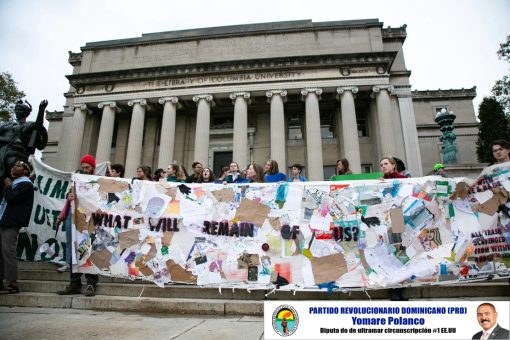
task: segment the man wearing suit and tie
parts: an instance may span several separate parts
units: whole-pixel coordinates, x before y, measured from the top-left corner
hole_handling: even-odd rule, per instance
[[[479,323],[483,330],[473,335],[472,339],[488,340],[497,339],[509,339],[509,331],[501,327],[497,323],[497,314],[495,306],[489,303],[483,303],[477,307],[477,319]]]

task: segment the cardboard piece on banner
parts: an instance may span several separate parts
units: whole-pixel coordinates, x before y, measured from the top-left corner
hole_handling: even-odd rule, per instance
[[[258,226],[262,226],[270,211],[269,207],[265,205],[255,201],[247,199],[242,199],[235,216],[239,221],[244,221],[252,223]]]
[[[367,270],[371,268],[367,261],[365,256],[363,248],[359,250],[360,260],[365,270]]]
[[[86,215],[77,211],[74,215],[74,218],[75,224],[77,231],[82,232],[86,230],[88,231],[89,235],[93,233],[95,229],[92,218],[91,217],[87,223],[86,219]]]
[[[397,207],[399,208],[391,209],[390,212],[391,225],[392,233],[402,233],[406,230],[405,229],[404,219],[402,207]]]
[[[109,250],[105,249],[102,249],[104,250],[93,252],[92,252],[90,257],[89,258],[90,261],[97,267],[101,269],[109,269],[110,265],[110,261],[112,256],[112,254]]]
[[[327,282],[335,281],[348,271],[345,259],[343,254],[339,253],[338,254],[334,254],[317,258],[313,258],[309,261],[311,261],[314,278],[316,284]]]
[[[454,200],[458,198],[459,198],[462,200],[464,200],[467,196],[469,192],[470,187],[469,186],[466,182],[460,182],[456,184],[456,186],[455,190],[450,197],[450,200]]]
[[[115,180],[111,178],[98,178],[99,189],[98,190],[99,192],[112,193],[119,193],[125,191],[129,189],[129,183],[127,182]]]
[[[139,230],[135,229],[131,230],[130,230],[119,233],[119,243],[120,249],[123,249],[128,248],[139,243]]]
[[[235,195],[233,190],[231,189],[221,189],[223,190],[219,190],[213,191],[211,192],[218,202],[230,202],[234,201]]]
[[[192,283],[196,283],[197,281],[197,276],[192,274],[192,273],[187,271],[182,267],[178,264],[176,263],[172,260],[169,260],[165,262],[172,281],[177,282]]]
[[[508,198],[508,193],[505,189],[501,188],[492,188],[493,196],[482,204],[478,205],[474,210],[478,210],[480,212],[491,216],[497,213],[498,209],[501,204],[505,204]]]
[[[150,269],[147,265],[143,264],[141,264],[139,268],[139,271],[145,276],[151,276],[153,273],[152,269]]]
[[[173,237],[174,232],[163,232],[162,243],[164,245],[165,245],[169,246]]]
[[[269,217],[268,220],[270,224],[275,231],[280,231],[281,227],[281,223],[280,222],[279,217]]]
[[[149,260],[155,258],[157,254],[157,250],[156,245],[152,243],[153,244],[150,244],[151,247],[149,253],[147,255],[147,260]]]

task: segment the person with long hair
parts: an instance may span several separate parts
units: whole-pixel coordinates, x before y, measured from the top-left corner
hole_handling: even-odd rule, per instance
[[[209,167],[205,167],[199,175],[197,183],[213,183],[215,179],[213,172]]]
[[[353,174],[349,167],[349,161],[345,158],[343,158],[336,161],[335,176],[338,175],[346,175]]]
[[[269,183],[276,182],[286,181],[287,179],[286,175],[282,173],[279,172],[279,169],[277,161],[269,159],[266,163],[264,169],[264,176],[265,182]]]
[[[411,173],[407,170],[405,165],[403,161],[399,158],[393,156],[392,158],[395,160],[396,164],[396,168],[398,172],[408,178],[412,177]]]
[[[383,157],[380,161],[380,166],[381,170],[383,173],[383,179],[399,179],[408,178],[397,171],[397,163],[393,157]]]
[[[135,179],[142,180],[151,180],[151,170],[150,166],[144,165],[140,165],[137,169],[137,175]]]
[[[248,167],[246,173],[246,179],[251,183],[263,183],[265,182],[264,177],[264,170],[262,166],[256,163],[251,163]]]
[[[168,182],[177,182],[177,178],[176,175],[179,169],[179,166],[176,164],[172,164],[167,166],[167,178],[166,178]]]
[[[176,182],[185,183],[186,183],[188,176],[188,174],[185,167],[181,165],[177,167],[179,168],[178,169],[176,173]]]
[[[166,171],[164,169],[160,168],[159,168],[155,171],[153,179],[155,181],[159,181],[161,180],[166,181]]]

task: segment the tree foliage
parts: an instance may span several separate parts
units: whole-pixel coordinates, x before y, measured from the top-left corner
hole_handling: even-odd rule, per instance
[[[17,84],[14,80],[11,74],[7,72],[0,72],[0,121],[5,122],[12,120],[14,116],[14,107],[16,101],[25,97],[25,93],[17,88]]]
[[[490,145],[494,140],[501,139],[510,140],[510,118],[505,112],[502,104],[496,97],[485,97],[482,101],[479,107],[479,115],[478,117],[480,121],[477,144],[477,155],[479,162],[486,163],[493,163],[494,161]]]
[[[492,90],[493,93],[502,104],[507,114],[510,114],[510,75],[505,75],[501,80],[497,80]],[[497,52],[499,59],[506,60],[504,61],[510,62],[510,35],[506,38],[506,42],[500,44],[500,48]]]

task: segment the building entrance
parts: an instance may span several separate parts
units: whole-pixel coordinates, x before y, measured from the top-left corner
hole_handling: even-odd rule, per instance
[[[230,151],[222,152],[214,152],[213,173],[214,171],[215,176],[219,176],[221,173],[221,168],[225,166],[228,167],[232,161],[233,153]]]

